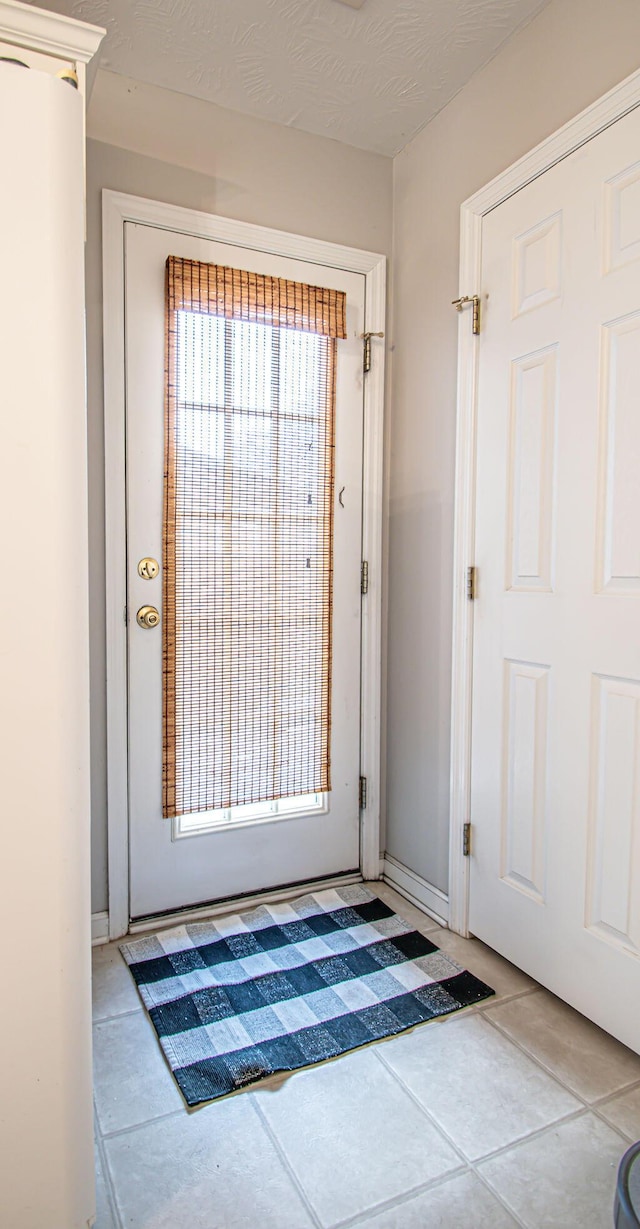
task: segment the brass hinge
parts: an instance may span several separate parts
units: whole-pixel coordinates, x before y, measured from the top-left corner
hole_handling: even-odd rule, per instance
[[[360,776],[359,781],[359,806],[360,810],[366,809],[367,803],[367,778],[363,776]]]
[[[463,826],[463,848],[462,852],[464,857],[469,857],[471,853],[471,822],[466,822]]]
[[[361,594],[365,596],[368,592],[369,584],[369,568],[368,561],[363,560],[361,564]]]
[[[384,332],[366,332],[360,335],[363,342],[363,371],[366,375],[371,369],[371,338],[373,337],[384,338]]]
[[[123,609],[123,617],[125,626],[128,626],[128,610],[126,604]]]
[[[468,304],[472,304],[473,308],[472,319],[472,331],[475,336],[480,334],[480,295],[474,295],[472,296],[463,296],[451,302],[458,312],[462,312],[463,308]]]
[[[477,594],[477,569],[474,565],[467,568],[467,598],[470,602],[476,600]]]

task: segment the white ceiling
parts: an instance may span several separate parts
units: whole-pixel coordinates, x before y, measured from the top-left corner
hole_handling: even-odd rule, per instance
[[[100,54],[100,67],[240,111],[392,156],[450,100],[507,37],[542,8],[549,0],[365,0],[359,8],[355,0],[39,0],[40,5],[108,28]]]

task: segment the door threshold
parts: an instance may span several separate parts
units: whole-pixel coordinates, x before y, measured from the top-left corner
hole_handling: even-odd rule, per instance
[[[205,920],[217,916],[227,914],[239,906],[244,910],[264,904],[283,902],[294,898],[302,892],[311,892],[346,886],[363,882],[362,873],[358,870],[325,878],[300,881],[273,889],[223,899],[195,907],[189,907],[134,919],[130,921],[128,933],[133,934],[173,925]]]

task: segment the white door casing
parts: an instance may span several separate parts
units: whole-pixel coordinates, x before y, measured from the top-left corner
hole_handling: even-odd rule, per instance
[[[108,686],[109,898],[109,937],[125,934],[129,924],[128,793],[126,727],[126,631],[122,614],[126,598],[125,556],[124,341],[124,226],[129,222],[171,230],[203,239],[211,239],[349,271],[364,275],[366,286],[365,329],[376,332],[384,328],[385,282],[385,258],[380,256],[106,191],[103,195],[103,234],[105,290],[105,428],[107,464]],[[380,874],[379,842],[380,617],[380,553],[382,490],[382,418],[384,375],[382,343],[374,343],[374,362],[364,389],[364,477],[362,541],[363,556],[369,560],[371,584],[362,608],[361,771],[367,775],[369,794],[367,810],[361,815],[360,864],[363,875],[374,878]]]
[[[637,163],[640,111],[614,122],[640,97],[638,74],[465,206],[463,268],[465,294],[481,289],[485,302],[483,334],[472,343],[461,321],[452,758],[451,905],[454,928],[477,934],[626,1042],[637,1047],[633,1024],[640,1007],[639,908],[637,863],[640,660],[636,637],[639,579],[637,470],[640,448],[637,378],[640,371],[640,169]],[[467,564],[478,565],[478,602],[466,605],[462,589]],[[461,858],[461,824],[472,821],[472,859]],[[466,879],[471,874],[470,914],[466,912]]]

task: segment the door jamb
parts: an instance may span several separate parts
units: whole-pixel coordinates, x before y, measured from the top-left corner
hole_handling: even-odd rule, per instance
[[[468,315],[462,314],[459,324],[455,499],[451,747],[450,816],[449,928],[462,935],[469,935],[469,857],[463,855],[464,824],[471,819],[471,743],[473,639],[473,603],[467,599],[467,569],[474,562],[475,535],[476,437],[480,338],[472,336]],[[460,296],[481,293],[482,224],[484,216],[571,153],[640,105],[640,71],[632,74],[464,202],[461,207]]]
[[[365,332],[378,333],[385,329],[386,299],[386,260],[385,256],[108,190],[102,190],[105,423],[107,638],[107,745],[109,938],[114,939],[128,933],[129,913],[126,570],[124,240],[124,222],[144,224],[347,270],[365,275]],[[361,872],[365,879],[378,879],[381,873],[380,848],[382,577],[383,433],[385,346],[379,345],[364,385],[363,501],[363,558],[369,562],[369,588],[362,605],[361,774],[367,777],[367,806],[361,813]]]

